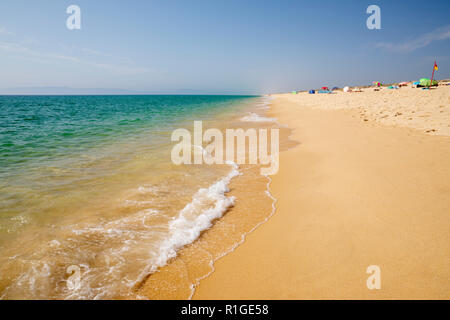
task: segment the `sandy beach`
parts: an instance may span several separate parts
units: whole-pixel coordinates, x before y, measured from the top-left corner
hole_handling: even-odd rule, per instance
[[[285,94],[274,95],[269,115],[293,129],[291,138],[300,144],[280,154],[280,172],[272,178],[271,191],[277,201],[275,214],[269,221],[247,236],[246,241],[233,252],[216,261],[214,272],[199,283],[193,299],[450,299],[450,252],[449,248],[450,174],[450,86],[430,90],[404,88],[397,90],[382,89],[379,93],[369,89],[360,93],[339,93],[331,95]],[[366,270],[372,264],[381,268],[381,290],[369,290],[366,285],[367,276]]]
[[[0,300],[152,300],[152,312],[162,312],[167,318],[249,316],[283,318],[282,312],[295,313],[303,300],[450,300],[450,1],[438,0],[427,6],[421,1],[336,2],[276,1],[140,1],[111,3],[103,0],[73,2],[6,0],[0,2],[0,59],[1,63],[0,90]],[[271,300],[294,300],[281,307]],[[169,308],[159,301],[179,301]],[[420,303],[406,309],[414,313]]]

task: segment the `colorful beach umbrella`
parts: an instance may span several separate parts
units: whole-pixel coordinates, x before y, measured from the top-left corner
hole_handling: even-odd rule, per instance
[[[438,85],[438,82],[435,80],[433,80],[433,82],[428,78],[421,78],[419,82],[420,82],[419,85],[425,87],[433,86]]]

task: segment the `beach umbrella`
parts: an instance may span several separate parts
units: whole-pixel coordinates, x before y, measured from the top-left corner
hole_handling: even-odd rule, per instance
[[[435,80],[433,80],[433,84],[429,78],[421,78],[419,82],[419,85],[425,87],[433,86],[438,85],[438,82]]]
[[[347,86],[343,88],[343,92],[349,92],[350,88]]]
[[[381,87],[382,84],[380,83],[382,82],[374,81],[373,84],[378,87]]]

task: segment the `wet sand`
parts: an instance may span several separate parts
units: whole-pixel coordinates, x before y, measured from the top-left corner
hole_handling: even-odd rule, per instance
[[[214,272],[216,263],[225,256],[232,253],[261,225],[267,222],[274,213],[274,198],[267,192],[271,179],[260,174],[261,166],[245,164],[239,166],[240,175],[231,180],[227,197],[235,197],[235,204],[227,210],[223,216],[213,222],[212,227],[203,231],[197,240],[179,250],[176,257],[170,260],[167,265],[160,268],[154,273],[148,275],[135,289],[136,298],[157,300],[162,299],[178,299],[182,300],[191,298],[199,284],[206,278]],[[239,120],[234,126],[245,129],[258,127],[265,128],[280,128],[280,151],[285,150],[297,144],[288,138],[291,132],[288,128],[280,127],[276,122],[243,122]]]
[[[270,220],[248,235],[244,243],[232,252],[214,263],[215,271],[199,283],[193,299],[450,299],[450,233],[450,139],[447,135],[450,93],[448,86],[427,92],[407,88],[394,92],[388,91],[330,95],[276,95],[269,114],[293,129],[292,138],[301,144],[280,154],[280,172],[272,179],[271,192],[277,199],[277,212]],[[367,275],[366,270],[371,264],[381,267],[381,290],[369,290],[366,285]],[[419,105],[411,106],[412,101],[429,101]],[[386,111],[383,115],[378,104],[382,102]],[[409,98],[408,91],[417,98]],[[428,94],[428,100],[419,97]],[[416,113],[414,108],[422,109]]]

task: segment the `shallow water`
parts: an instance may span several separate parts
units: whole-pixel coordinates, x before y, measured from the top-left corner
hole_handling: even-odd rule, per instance
[[[7,299],[20,298],[71,299],[135,298],[134,289],[150,274],[175,256],[178,250],[193,241],[234,203],[234,198],[227,195],[229,182],[243,170],[233,165],[210,166],[204,165],[176,166],[170,161],[171,133],[176,127],[192,130],[193,120],[203,120],[205,127],[225,128],[242,124],[241,118],[249,113],[264,109],[266,104],[258,97],[201,96],[70,96],[18,97],[0,97],[0,297]],[[70,286],[70,281],[79,272],[81,285],[75,288]]]

